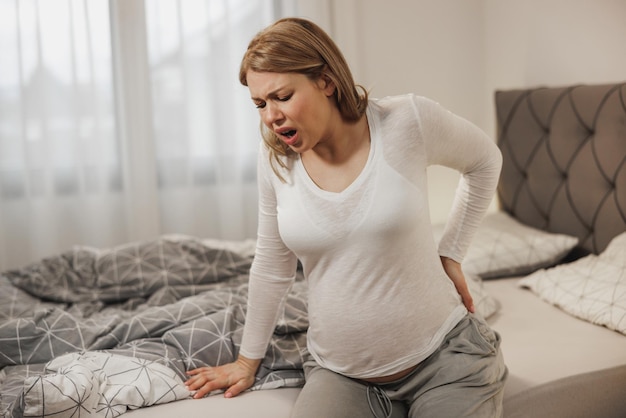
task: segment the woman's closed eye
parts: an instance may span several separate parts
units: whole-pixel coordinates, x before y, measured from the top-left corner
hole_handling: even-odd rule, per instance
[[[292,98],[293,94],[294,93],[289,93],[291,94],[281,95],[276,95],[273,99],[273,100],[281,102],[286,102]],[[266,101],[262,101],[258,100],[260,101],[254,101],[255,107],[258,109],[262,109],[266,107]]]

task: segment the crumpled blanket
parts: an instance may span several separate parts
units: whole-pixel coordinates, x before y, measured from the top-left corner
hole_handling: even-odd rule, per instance
[[[179,399],[189,395],[181,384],[186,379],[185,370],[207,365],[217,365],[233,361],[237,356],[242,336],[247,300],[247,281],[253,255],[219,247],[193,237],[178,236],[128,244],[109,249],[77,247],[20,269],[3,272],[0,276],[0,410],[4,417],[39,416],[71,416],[72,408],[98,416],[115,417],[129,409]],[[264,361],[257,375],[253,390],[301,385],[303,381],[302,363],[307,356],[306,345],[307,316],[305,283],[299,279],[292,288]],[[116,364],[137,364],[148,372],[136,375],[130,373],[114,374]],[[162,384],[162,392],[149,392],[156,375]],[[61,403],[58,398],[61,392],[65,398]],[[59,407],[65,412],[55,413]]]

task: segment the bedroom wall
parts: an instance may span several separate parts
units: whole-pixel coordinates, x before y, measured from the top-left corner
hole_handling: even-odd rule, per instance
[[[548,85],[555,86],[585,83],[590,84],[626,81],[626,0],[528,0],[521,2],[513,0],[484,0],[485,78],[485,92],[490,93],[499,89]],[[492,110],[491,93],[485,97],[485,126],[495,127],[495,118]]]
[[[626,80],[626,26],[623,22],[626,15],[626,1],[620,0],[502,0],[300,0],[299,14],[312,18],[330,31],[350,62],[357,80],[370,90],[374,97],[412,92],[433,98],[454,112],[477,124],[491,136],[495,136],[495,121],[492,99],[495,89],[579,83],[599,83]],[[456,172],[440,167],[434,167],[429,172],[431,214],[434,222],[445,221],[458,179]]]

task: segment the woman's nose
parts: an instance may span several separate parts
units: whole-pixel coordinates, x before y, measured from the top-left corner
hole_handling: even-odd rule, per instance
[[[265,124],[269,126],[274,125],[275,123],[280,121],[283,117],[282,113],[278,106],[272,103],[267,103],[265,109],[263,116]]]

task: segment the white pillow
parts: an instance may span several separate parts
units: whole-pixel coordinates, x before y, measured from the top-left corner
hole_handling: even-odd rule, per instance
[[[467,253],[463,261],[463,271],[469,275],[476,275],[484,279],[518,275],[526,275],[538,269],[552,266],[565,257],[578,243],[578,238],[567,235],[546,232],[523,224],[513,218],[505,212],[495,212],[486,215],[473,238]],[[434,225],[434,236],[438,243],[443,233],[444,224]]]
[[[601,255],[589,255],[574,262],[560,265],[550,269],[538,271],[519,281],[519,285],[530,289],[544,300],[560,308],[570,314],[592,323],[605,326],[610,329],[626,334],[626,231],[613,239]]]
[[[88,351],[80,353],[70,353],[57,357],[46,364],[46,374],[27,378],[24,383],[24,416],[55,416],[59,417],[86,416],[102,418],[119,416],[129,410],[189,398],[191,394],[174,370],[157,362],[99,351]]]

